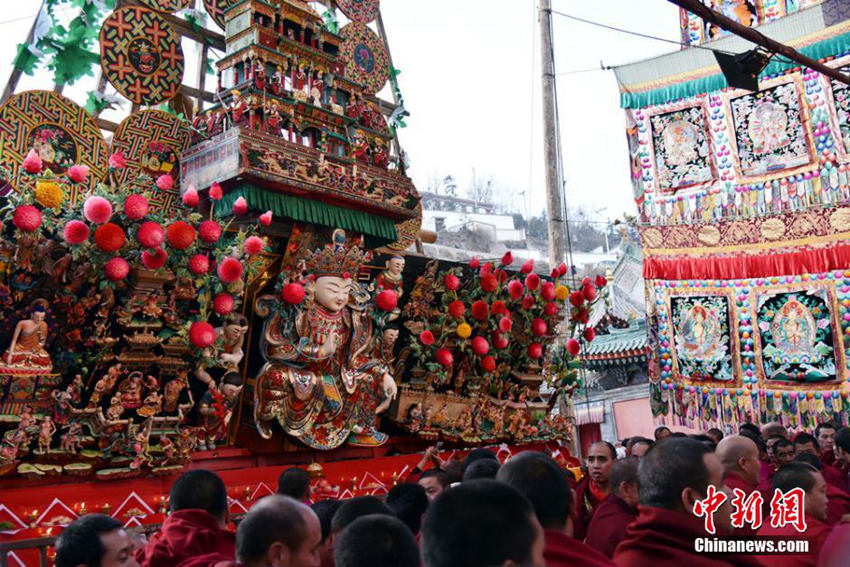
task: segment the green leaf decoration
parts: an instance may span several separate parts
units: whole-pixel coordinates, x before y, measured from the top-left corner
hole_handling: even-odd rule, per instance
[[[72,84],[84,76],[93,76],[93,65],[98,64],[100,59],[98,54],[89,51],[83,47],[77,44],[70,44],[57,49],[54,59],[49,66],[54,72],[54,79],[57,84],[64,85],[68,85]]]
[[[13,61],[14,68],[28,75],[32,76],[39,62],[40,58],[34,51],[34,47],[26,43],[18,44],[17,53]]]
[[[334,34],[339,34],[339,24],[336,18],[334,11],[329,9],[325,11],[322,15],[325,22],[325,29],[330,32]]]

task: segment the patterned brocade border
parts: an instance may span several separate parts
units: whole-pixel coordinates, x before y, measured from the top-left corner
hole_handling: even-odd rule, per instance
[[[641,239],[645,256],[726,254],[731,253],[755,253],[783,248],[810,247],[850,239],[850,207],[814,209],[746,220],[734,220],[705,224],[645,226],[640,229]]]

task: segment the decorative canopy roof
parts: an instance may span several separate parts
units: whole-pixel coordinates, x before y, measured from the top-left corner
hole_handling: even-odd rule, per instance
[[[609,327],[609,333],[597,336],[587,347],[582,357],[589,368],[596,368],[612,365],[631,364],[645,361],[648,347],[646,326],[644,320],[638,320],[626,329],[620,329]]]

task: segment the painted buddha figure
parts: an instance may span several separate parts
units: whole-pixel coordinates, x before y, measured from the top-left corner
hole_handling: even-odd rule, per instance
[[[18,322],[15,328],[11,343],[7,351],[3,354],[0,372],[4,369],[21,372],[21,370],[45,373],[50,373],[52,369],[51,357],[44,347],[48,336],[48,326],[45,320],[46,312],[46,300],[36,300],[33,304],[29,318]]]
[[[263,437],[271,438],[271,423],[277,421],[286,432],[315,449],[333,449],[347,441],[351,444],[373,446],[386,442],[386,435],[375,430],[376,413],[387,405],[385,399],[395,397],[397,387],[388,367],[374,351],[373,325],[365,309],[371,295],[351,277],[359,273],[365,256],[358,246],[347,242],[345,232],[339,229],[334,231],[332,244],[317,250],[304,261],[303,268],[308,275],[306,300],[300,305],[283,305],[270,295],[257,300],[257,313],[265,318],[261,346],[266,363],[261,370],[256,383],[254,413],[256,426]]]

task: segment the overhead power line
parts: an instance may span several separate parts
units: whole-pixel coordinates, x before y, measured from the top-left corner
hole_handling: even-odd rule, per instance
[[[680,47],[691,47],[708,51],[726,53],[734,56],[734,53],[724,51],[700,45],[692,45],[676,40],[651,35],[644,33],[626,29],[595,21],[583,18],[555,10],[551,10],[552,13],[571,20],[616,32],[643,38],[667,43],[676,45]]]

